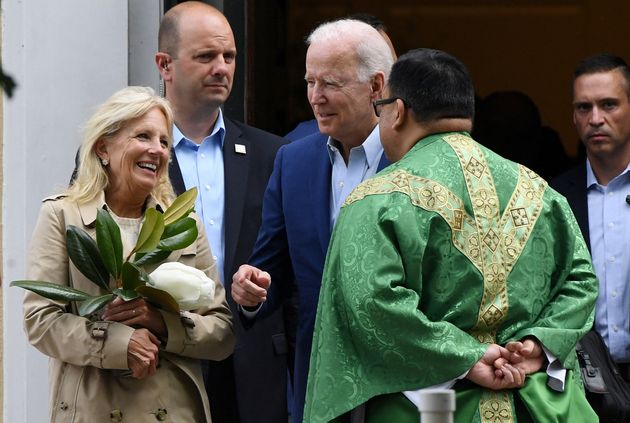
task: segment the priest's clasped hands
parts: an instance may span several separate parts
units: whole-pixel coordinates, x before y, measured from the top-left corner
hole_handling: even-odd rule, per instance
[[[517,388],[522,387],[528,374],[536,372],[541,369],[546,358],[541,346],[536,339],[527,338],[521,342],[517,341],[508,343],[505,347],[495,344],[490,344],[484,355],[469,371],[466,378],[480,386],[494,390]]]

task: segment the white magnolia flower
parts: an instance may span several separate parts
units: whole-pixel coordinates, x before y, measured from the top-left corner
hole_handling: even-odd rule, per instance
[[[162,264],[149,275],[150,279],[147,285],[166,291],[178,302],[181,310],[186,311],[195,309],[210,304],[215,294],[215,282],[211,279],[207,277],[205,273],[198,269],[178,262],[168,262]]]

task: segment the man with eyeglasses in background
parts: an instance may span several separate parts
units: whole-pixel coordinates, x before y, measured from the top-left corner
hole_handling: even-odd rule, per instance
[[[474,89],[468,72],[462,62],[442,51],[418,48],[401,56],[393,66],[382,100],[374,102],[380,114],[379,129],[385,153],[392,165],[360,185],[346,198],[333,233],[325,267],[313,342],[304,422],[316,423],[333,421],[350,410],[363,408],[365,423],[418,423],[419,389],[453,387],[456,393],[455,422],[593,422],[597,420],[584,395],[575,350],[576,341],[590,328],[598,285],[583,238],[566,200],[531,170],[503,158],[475,142],[470,136],[474,111]]]
[[[298,315],[292,421],[301,422],[303,409],[313,326],[328,243],[339,209],[352,189],[362,181],[372,176],[386,165],[372,103],[380,97],[393,60],[391,50],[377,30],[363,22],[344,19],[320,25],[309,35],[305,77],[308,98],[321,133],[328,135],[327,140],[315,134],[283,146],[278,152],[263,204],[263,221],[253,254],[248,265],[241,266],[233,278],[232,295],[236,302],[252,309],[243,311],[255,318],[276,308],[285,296],[297,289]]]

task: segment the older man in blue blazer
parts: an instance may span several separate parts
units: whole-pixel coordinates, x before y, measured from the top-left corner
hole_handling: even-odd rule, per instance
[[[352,189],[386,165],[377,125],[378,121],[372,102],[379,99],[393,62],[391,50],[378,31],[363,22],[345,19],[324,24],[315,29],[308,38],[305,77],[309,101],[317,121],[320,132],[281,147],[276,157],[272,174],[264,196],[262,222],[250,264],[241,266],[233,278],[232,295],[235,301],[243,306],[242,313],[252,321],[278,307],[286,297],[297,291],[298,307],[292,421],[300,422],[302,418],[313,330],[323,269],[331,232],[340,207]]]

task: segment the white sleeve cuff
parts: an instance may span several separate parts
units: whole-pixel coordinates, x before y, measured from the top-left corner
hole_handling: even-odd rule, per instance
[[[251,319],[255,318],[261,308],[263,303],[260,303],[256,309],[252,310],[248,310],[246,309],[241,305],[238,306],[240,311],[246,318]]]
[[[541,342],[541,346],[547,358],[549,364],[546,372],[549,377],[547,383],[550,388],[558,392],[564,392],[565,383],[566,375],[566,369],[562,367],[560,362]]]

